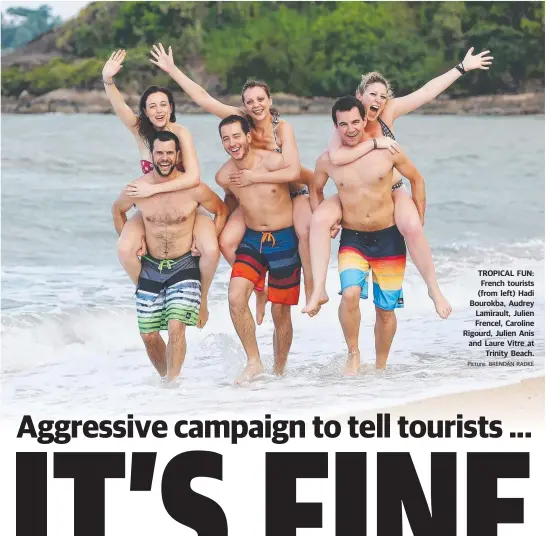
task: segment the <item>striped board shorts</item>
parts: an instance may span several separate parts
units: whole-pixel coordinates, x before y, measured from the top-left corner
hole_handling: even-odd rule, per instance
[[[136,292],[136,306],[139,329],[141,333],[150,333],[162,330],[167,330],[169,320],[177,320],[189,326],[195,326],[198,320],[201,302],[201,285],[198,258],[191,256],[191,251],[176,259],[156,259],[148,255],[141,257],[142,267]]]
[[[341,284],[341,295],[346,288],[354,286],[361,286],[361,299],[368,299],[368,277],[371,269],[373,276],[373,289],[374,303],[378,308],[389,311],[394,309],[403,307],[404,303],[402,287],[406,263],[406,248],[404,239],[396,226],[368,233],[344,228],[341,235],[338,262]]]
[[[272,303],[290,305],[297,305],[299,300],[301,272],[301,262],[298,251],[298,239],[293,226],[281,230],[264,232],[247,229],[241,243],[236,251],[236,258],[232,271],[231,278],[242,277],[252,282],[257,290],[263,290],[265,283],[265,275],[269,270],[268,283],[268,300]]]

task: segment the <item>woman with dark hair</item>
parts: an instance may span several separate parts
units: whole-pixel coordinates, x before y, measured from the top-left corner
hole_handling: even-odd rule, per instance
[[[373,150],[386,148],[392,151],[398,150],[396,145],[382,146],[387,137],[394,141],[394,122],[397,118],[413,111],[437,97],[466,72],[475,69],[487,70],[493,59],[488,50],[474,55],[472,47],[464,57],[463,61],[446,73],[430,81],[418,90],[404,97],[395,98],[388,80],[376,71],[364,74],[355,94],[365,107],[367,123],[364,130],[372,139],[350,148],[342,145],[339,136],[335,130],[328,146],[331,161],[338,166],[353,162]],[[392,189],[393,193],[395,223],[404,238],[413,261],[427,285],[429,295],[439,316],[446,319],[451,313],[451,306],[440,290],[429,245],[423,230],[424,221],[421,221],[414,202],[403,184],[401,175],[395,169]],[[342,216],[341,204],[338,195],[334,195],[320,204],[313,214],[310,237],[312,248],[312,266],[315,285],[311,299],[303,310],[312,316],[317,313],[320,306],[328,301],[325,286],[330,254],[330,236],[335,236]]]
[[[120,70],[126,55],[126,50],[114,51],[104,66],[102,74],[106,93],[116,114],[133,135],[139,151],[141,168],[144,174],[149,173],[153,168],[150,145],[154,133],[160,130],[166,130],[174,133],[179,139],[181,150],[177,167],[182,173],[181,177],[167,183],[153,184],[142,182],[128,184],[126,194],[133,197],[147,197],[158,193],[193,188],[199,184],[199,164],[192,136],[188,129],[176,122],[174,100],[171,92],[167,89],[156,86],[149,87],[141,96],[138,117],[126,103],[114,83],[113,78]],[[219,261],[220,253],[214,223],[207,212],[203,208],[199,208],[194,225],[194,237],[195,245],[201,255],[199,263],[201,275],[202,297],[200,316],[197,326],[202,328],[208,320],[207,298],[210,285]],[[122,264],[132,281],[137,285],[141,269],[140,257],[146,250],[144,227],[141,214],[137,211],[126,223],[118,242],[118,255]]]
[[[294,225],[299,241],[299,252],[303,268],[306,299],[309,299],[313,287],[312,283],[309,244],[309,232],[311,217],[311,212],[307,190],[305,186],[312,177],[312,171],[301,167],[298,150],[293,130],[290,124],[279,118],[279,114],[272,107],[271,93],[267,84],[256,80],[248,80],[243,87],[241,94],[243,109],[227,105],[212,97],[200,86],[189,78],[175,65],[171,46],[166,53],[163,45],[153,46],[151,62],[158,66],[173,78],[194,102],[210,113],[222,119],[232,114],[245,116],[251,124],[252,146],[256,148],[281,152],[287,167],[276,171],[259,174],[246,169],[230,176],[230,182],[236,187],[244,187],[257,182],[272,183],[290,183],[290,190],[293,201],[293,217]],[[220,248],[227,261],[232,265],[235,259],[235,251],[242,239],[245,231],[244,219],[241,209],[236,209],[231,215],[220,237]],[[265,293],[256,288],[257,304],[256,323],[261,324],[265,309]]]

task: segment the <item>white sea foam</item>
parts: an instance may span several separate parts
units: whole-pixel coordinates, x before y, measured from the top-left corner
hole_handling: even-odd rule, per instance
[[[297,414],[339,411],[343,408],[370,409],[443,394],[503,384],[543,374],[544,360],[544,339],[542,331],[544,298],[542,282],[536,279],[536,342],[534,367],[474,369],[467,366],[469,359],[483,360],[483,349],[468,347],[462,331],[473,327],[473,312],[468,306],[468,299],[476,297],[477,271],[460,258],[438,262],[439,271],[444,273],[444,290],[455,310],[448,321],[441,321],[434,312],[424,286],[414,266],[409,264],[404,289],[406,307],[398,312],[398,331],[392,347],[388,370],[384,372],[369,371],[349,380],[342,377],[345,355],[343,338],[337,317],[338,281],[335,263],[330,267],[327,287],[331,300],[313,320],[300,313],[301,306],[293,309],[294,338],[286,377],[280,379],[268,374],[247,386],[235,387],[232,382],[245,365],[244,354],[229,317],[226,295],[228,272],[224,268],[217,280],[210,309],[210,320],[204,330],[188,329],[188,352],[179,389],[165,390],[155,378],[138,333],[129,286],[122,282],[91,309],[86,298],[79,295],[48,312],[30,313],[23,308],[3,318],[3,411],[20,413],[21,409],[64,413],[85,410],[103,413],[131,411],[157,414],[182,412],[189,415],[220,411],[224,413],[280,411]],[[362,321],[361,335],[363,362],[373,363],[373,333],[374,313],[371,301],[361,301]],[[272,369],[272,322],[269,311],[263,325],[257,328],[258,339],[267,371]],[[541,261],[529,260],[524,263],[526,269],[543,270]],[[502,268],[522,268],[522,263],[513,259],[513,263]],[[494,263],[480,263],[480,268],[501,267]]]
[[[396,134],[427,179],[427,236],[431,244],[439,280],[455,311],[447,322],[437,318],[421,278],[412,264],[408,264],[404,286],[405,308],[397,312],[398,328],[386,371],[369,370],[354,378],[342,378],[346,348],[337,315],[338,284],[335,240],[327,285],[330,301],[313,320],[300,313],[303,303],[293,309],[294,339],[285,378],[272,376],[272,323],[270,313],[256,332],[267,372],[251,384],[236,388],[232,383],[245,364],[244,354],[231,322],[227,302],[229,270],[223,261],[210,292],[210,321],[204,330],[189,329],[187,357],[177,389],[165,389],[146,356],[137,328],[132,289],[117,261],[109,207],[125,183],[139,176],[138,159],[133,139],[114,116],[5,117],[2,122],[11,135],[3,138],[2,183],[2,412],[15,417],[24,412],[60,417],[108,414],[117,417],[125,412],[154,415],[173,414],[213,416],[281,412],[296,415],[333,414],[377,408],[443,394],[505,384],[544,374],[544,186],[543,173],[544,121],[533,118],[512,118],[511,129],[502,128],[502,118],[457,118],[411,117],[401,120]],[[469,347],[461,331],[474,327],[475,314],[468,301],[476,298],[480,283],[477,269],[532,269],[535,273],[535,367],[497,368],[470,368],[469,359],[484,360],[483,349]],[[201,163],[202,179],[216,189],[212,177],[226,158],[220,143],[211,144],[209,135],[217,129],[216,118],[184,116],[183,121],[193,133]],[[327,117],[290,117],[296,132],[302,162],[312,165],[330,135],[331,123]],[[374,362],[373,326],[374,310],[371,300],[362,302],[361,349],[364,363]],[[509,138],[514,130],[528,132],[527,138]],[[28,158],[28,173],[20,174],[22,158]],[[480,146],[480,157],[468,158]],[[70,147],[70,156],[58,149]]]

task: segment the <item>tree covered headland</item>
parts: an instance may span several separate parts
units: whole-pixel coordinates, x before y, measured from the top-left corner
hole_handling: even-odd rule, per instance
[[[458,63],[471,45],[478,51],[490,49],[495,58],[492,70],[466,75],[448,91],[454,96],[515,92],[544,84],[544,2],[155,2],[95,2],[82,11],[80,15],[55,31],[55,45],[62,55],[28,71],[12,66],[2,70],[2,94],[18,95],[24,88],[37,95],[60,87],[99,88],[103,64],[114,48],[125,48],[128,52],[123,71],[116,77],[121,88],[140,91],[152,83],[176,87],[168,77],[148,61],[150,45],[158,42],[172,46],[176,63],[192,77],[203,70],[215,76],[220,90],[229,93],[238,93],[245,80],[251,76],[266,80],[274,91],[310,96],[334,96],[354,92],[362,74],[371,70],[379,71],[389,78],[397,94],[402,95],[412,91]]]
[[[2,12],[1,21],[1,41],[2,53],[10,49],[18,48],[51,29],[63,23],[60,17],[52,15],[50,6],[44,4],[37,9],[33,9],[24,7],[11,7],[6,10],[7,18]]]

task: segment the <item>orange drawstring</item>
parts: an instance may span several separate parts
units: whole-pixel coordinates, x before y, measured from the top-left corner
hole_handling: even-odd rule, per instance
[[[260,247],[260,253],[262,253],[262,250],[264,242],[268,241],[272,242],[272,247],[274,247],[276,243],[276,241],[274,235],[270,232],[263,232]]]

